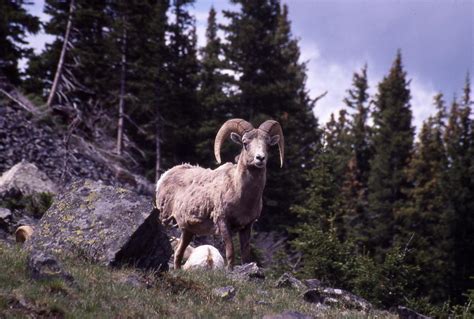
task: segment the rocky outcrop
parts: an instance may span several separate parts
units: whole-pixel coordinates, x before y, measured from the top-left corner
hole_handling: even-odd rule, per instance
[[[31,119],[31,115],[25,111],[3,105],[0,105],[0,172],[4,172],[20,161],[25,160],[36,165],[52,179],[57,183],[61,183],[61,177],[65,154],[66,152],[63,140],[63,134],[52,128],[44,123],[38,123]],[[77,149],[71,149],[69,159],[69,167],[72,177],[88,178],[113,182],[114,178],[114,173],[104,165],[96,162],[89,157],[83,155],[83,152]]]
[[[39,250],[58,254],[71,252],[92,261],[111,266],[130,265],[146,269],[168,270],[168,260],[172,253],[169,241],[158,221],[157,211],[153,209],[151,198],[138,195],[123,188],[107,186],[102,183],[87,180],[74,183],[58,195],[54,203],[42,218],[30,240],[26,242],[27,248],[32,251]]]
[[[50,115],[44,115],[34,114],[20,108],[0,103],[0,173],[4,172],[20,161],[25,160],[34,164],[58,185],[61,185],[64,181],[62,177],[66,152],[64,140],[66,130],[54,128],[53,119]],[[114,154],[108,149],[103,149],[87,141],[83,137],[73,134],[69,138],[69,149],[67,153],[67,174],[72,180],[85,178],[103,181],[108,184],[129,187],[144,193],[152,193],[153,185],[142,177],[127,170],[123,164],[123,158]]]

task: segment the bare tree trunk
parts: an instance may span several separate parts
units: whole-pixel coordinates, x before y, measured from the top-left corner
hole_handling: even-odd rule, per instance
[[[125,24],[125,18],[123,18],[123,27],[121,55],[121,73],[120,82],[119,113],[117,129],[117,143],[116,150],[117,154],[122,155],[123,135],[124,114],[125,100],[125,96],[126,74],[126,54],[127,36],[127,32]]]
[[[68,45],[70,33],[72,26],[72,18],[74,11],[74,1],[76,0],[71,0],[69,10],[68,20],[66,28],[65,36],[64,37],[64,41],[61,52],[60,57],[55,75],[53,83],[47,102],[47,106],[50,107],[55,97],[59,82],[59,80],[62,74],[65,57]]]

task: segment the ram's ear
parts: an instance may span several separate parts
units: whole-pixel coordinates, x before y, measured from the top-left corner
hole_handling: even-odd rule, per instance
[[[279,135],[275,135],[271,137],[270,140],[270,145],[273,146],[277,144],[278,144],[279,140],[280,142],[280,137]]]
[[[237,144],[242,145],[242,137],[238,134],[234,132],[232,132],[230,136],[232,141]]]

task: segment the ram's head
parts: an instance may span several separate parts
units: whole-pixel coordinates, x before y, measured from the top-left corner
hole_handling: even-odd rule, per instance
[[[280,157],[280,163],[283,167],[284,151],[284,138],[281,126],[277,121],[272,120],[268,120],[261,124],[258,128],[254,128],[250,123],[242,119],[231,119],[224,123],[217,133],[214,148],[215,156],[218,163],[221,163],[220,151],[222,143],[230,136],[232,141],[242,146],[242,150],[239,156],[245,165],[249,167],[262,168],[266,167],[268,156],[268,151],[269,147],[278,144]]]

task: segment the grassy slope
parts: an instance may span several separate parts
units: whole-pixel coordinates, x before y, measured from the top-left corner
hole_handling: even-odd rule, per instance
[[[64,267],[76,278],[76,283],[71,286],[61,280],[45,281],[34,281],[30,279],[26,270],[26,253],[17,247],[11,248],[0,242],[0,318],[48,317],[85,318],[165,318],[171,317],[190,318],[247,318],[254,317],[261,318],[264,314],[280,313],[286,310],[292,310],[314,315],[323,315],[314,305],[303,301],[300,293],[290,289],[275,289],[271,280],[260,283],[232,281],[221,272],[188,272],[176,271],[160,276],[131,269],[114,269],[90,264],[85,261],[69,258],[64,261]],[[213,296],[211,292],[213,288],[226,286],[231,285],[236,288],[237,293],[234,299],[226,301]],[[344,312],[339,309],[324,313],[324,318],[357,317],[367,317],[357,312]],[[135,276],[145,283],[137,287],[123,282],[128,276]]]

